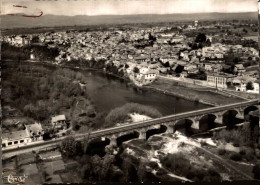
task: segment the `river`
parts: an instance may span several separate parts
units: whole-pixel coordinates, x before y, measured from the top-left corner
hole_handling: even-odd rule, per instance
[[[81,72],[87,77],[86,86],[88,94],[93,103],[96,107],[97,111],[107,113],[114,108],[122,106],[127,103],[137,103],[154,107],[163,115],[168,115],[176,113],[184,112],[188,111],[202,109],[210,106],[196,102],[190,101],[180,98],[163,94],[158,92],[153,92],[146,90],[137,89],[124,80],[105,74],[101,72],[93,71],[88,71],[82,70]]]

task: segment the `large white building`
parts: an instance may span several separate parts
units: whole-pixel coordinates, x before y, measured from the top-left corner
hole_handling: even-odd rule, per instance
[[[23,129],[25,130],[13,131],[15,132],[2,133],[2,148],[18,146],[25,145],[23,144],[30,143],[32,141],[30,135],[30,134],[27,128]]]
[[[207,75],[207,81],[208,85],[213,87],[226,89],[227,87],[227,82],[231,82],[234,77],[233,75],[225,75],[214,73],[210,73],[208,74]]]

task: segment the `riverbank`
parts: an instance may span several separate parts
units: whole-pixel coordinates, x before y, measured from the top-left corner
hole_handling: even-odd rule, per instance
[[[212,89],[206,88],[196,87],[182,84],[182,83],[177,82],[166,79],[161,78],[157,78],[153,83],[140,87],[138,86],[133,82],[126,76],[124,75],[122,76],[106,70],[106,67],[102,67],[98,66],[94,67],[81,66],[75,65],[76,66],[68,65],[57,65],[53,64],[58,67],[68,68],[76,70],[78,69],[83,70],[88,70],[101,72],[110,76],[123,80],[132,86],[142,90],[150,90],[171,96],[182,98],[186,100],[192,101],[207,105],[214,106],[218,106],[233,103],[235,103],[239,101],[245,101],[244,99],[230,95],[220,92],[216,91],[215,93]],[[46,62],[45,62],[46,65],[51,64]]]
[[[160,79],[160,78],[155,81],[149,85],[142,87],[143,88],[156,91],[162,92],[162,93],[178,97],[183,98],[187,100],[193,101],[213,106],[217,106],[229,104],[234,103],[241,101],[245,101],[246,100],[237,97],[231,96],[224,96],[224,95],[217,92],[213,92],[207,88],[193,88],[182,85],[181,85],[177,82],[172,81],[165,79]]]

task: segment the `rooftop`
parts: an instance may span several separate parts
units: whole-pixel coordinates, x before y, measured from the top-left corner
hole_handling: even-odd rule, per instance
[[[25,125],[28,130],[28,131],[32,131],[32,133],[38,134],[38,132],[42,132],[43,128],[42,130],[42,125],[39,123],[35,123],[30,125]]]
[[[58,115],[51,118],[51,120],[52,124],[54,122],[61,121],[65,121],[66,119],[65,115]]]
[[[31,137],[30,136],[30,135],[27,129],[27,127],[25,130],[21,130],[13,132],[3,133],[2,132],[2,137],[3,141],[4,139],[9,140],[17,140],[27,138]]]

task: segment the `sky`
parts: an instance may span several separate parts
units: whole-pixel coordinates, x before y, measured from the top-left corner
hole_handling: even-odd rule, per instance
[[[1,14],[22,13],[29,15],[39,15],[41,10],[45,16],[47,14],[72,16],[77,15],[113,15],[136,14],[163,14],[186,13],[196,13],[219,12],[254,12],[258,11],[258,4],[257,0],[55,0],[2,0],[1,9]],[[14,7],[14,5],[26,6],[27,8],[18,7]]]

